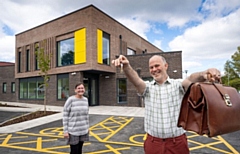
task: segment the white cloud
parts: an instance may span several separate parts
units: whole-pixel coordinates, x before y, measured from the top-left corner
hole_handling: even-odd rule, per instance
[[[153,0],[149,1],[143,0],[106,0],[102,1],[96,0],[73,0],[69,1],[63,0],[8,0],[2,1],[0,3],[0,60],[14,61],[15,45],[15,37],[8,34],[2,29],[6,25],[12,30],[14,34],[25,31],[29,29],[64,15],[71,12],[82,8],[90,4],[94,5],[142,37],[146,39],[149,32],[156,34],[152,43],[161,49],[162,46],[166,46],[164,41],[160,39],[166,40],[167,35],[163,28],[156,29],[156,25],[166,24],[170,28],[179,29],[182,34],[174,38],[169,44],[169,50],[177,51],[182,50],[183,58],[183,69],[192,70],[200,70],[209,67],[213,64],[216,66],[223,65],[225,59],[229,59],[230,57],[236,50],[239,45],[240,35],[240,28],[238,28],[240,24],[240,0],[205,0],[202,5],[202,0],[183,0],[179,1],[173,0]]]
[[[240,27],[239,29],[240,21],[240,9],[236,10],[238,11],[233,12],[227,16],[215,18],[211,20],[208,20],[197,26],[193,27],[187,28],[183,34],[176,37],[169,43],[169,47],[173,50],[183,50],[183,61],[187,61],[189,63],[206,59],[213,60],[219,60],[226,59],[224,60],[230,59],[231,55],[236,51],[238,46],[240,46]],[[222,68],[224,64],[221,60],[221,62]],[[187,67],[187,63],[183,64]]]
[[[162,41],[160,40],[154,40],[152,43],[157,47],[161,49],[162,47]]]
[[[14,62],[15,60],[15,37],[13,36],[4,36],[6,37],[1,37],[0,40],[2,47],[1,45],[0,60],[1,61]]]
[[[146,33],[149,31],[151,26],[147,22],[142,20],[138,18],[126,19],[128,18],[121,18],[117,20],[122,24],[127,27],[131,30],[139,35],[145,39],[147,39]]]

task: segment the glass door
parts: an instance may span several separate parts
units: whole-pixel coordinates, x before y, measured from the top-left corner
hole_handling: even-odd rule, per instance
[[[85,96],[87,97],[89,102],[89,106],[94,106],[99,105],[98,98],[98,77],[87,74],[89,75],[85,75],[84,73],[84,80],[83,80],[86,92],[85,91]]]

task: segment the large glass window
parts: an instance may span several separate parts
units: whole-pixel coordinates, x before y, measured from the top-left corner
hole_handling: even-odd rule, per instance
[[[118,87],[117,85],[118,88],[117,91],[118,103],[127,103],[127,84],[126,79],[118,79],[117,81],[118,83],[117,82]]]
[[[6,93],[7,89],[7,82],[6,84],[4,81],[3,86],[2,92],[5,93]]]
[[[71,39],[68,39],[57,42],[57,66],[63,66],[70,65],[74,64],[74,38],[69,38]]]
[[[12,82],[11,85],[11,92],[14,93],[15,93],[15,82]]]
[[[42,77],[39,77],[35,78],[30,78],[24,79],[20,79],[20,91],[19,89],[20,95],[20,99],[44,99],[44,90],[45,90],[43,82],[43,78]]]
[[[103,33],[103,63],[109,65],[110,65],[110,35],[104,32]]]
[[[69,96],[69,75],[67,74],[60,74],[62,75],[58,75],[57,78],[57,99],[67,99]]]

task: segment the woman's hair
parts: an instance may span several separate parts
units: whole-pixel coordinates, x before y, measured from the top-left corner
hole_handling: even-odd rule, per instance
[[[84,85],[84,84],[80,82],[75,85],[75,89],[80,85]]]

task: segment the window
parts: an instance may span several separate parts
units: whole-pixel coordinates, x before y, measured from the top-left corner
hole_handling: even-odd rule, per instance
[[[35,55],[35,70],[39,70],[39,65],[36,53]],[[37,43],[35,46],[35,52],[39,50],[39,47]]]
[[[110,35],[104,32],[103,33],[103,64],[110,65]]]
[[[137,52],[132,49],[128,48],[127,49],[127,55],[135,55],[136,53]]]
[[[97,32],[97,48],[98,56],[97,60],[99,64],[103,64],[110,65],[110,35],[106,33],[101,30],[98,29]]]
[[[11,92],[14,93],[15,93],[15,82],[12,82],[11,85]]]
[[[118,103],[127,103],[127,92],[126,79],[119,79],[117,81],[118,83],[116,84],[118,85],[117,88],[118,86],[117,93],[118,99]]]
[[[57,78],[57,99],[67,99],[69,96],[69,75],[67,74],[60,74],[62,75],[58,75]]]
[[[68,39],[57,42],[57,66],[65,66],[74,64],[74,38],[69,38],[71,39]]]
[[[18,52],[18,72],[21,72],[21,64],[22,66],[21,61],[21,52]]]
[[[41,77],[35,77],[37,78],[32,78],[22,79],[18,80],[20,81],[20,88],[19,90],[20,94],[19,98],[22,99],[44,99],[44,90],[45,90],[43,82],[43,78]]]
[[[30,50],[28,48],[26,51],[26,71],[30,71]]]
[[[4,82],[3,85],[3,90],[2,88],[3,93],[6,93],[7,91],[7,83]]]

